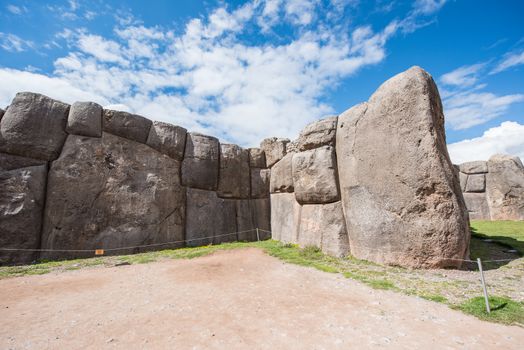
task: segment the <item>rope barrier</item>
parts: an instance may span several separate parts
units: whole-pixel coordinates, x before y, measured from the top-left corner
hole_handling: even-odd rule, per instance
[[[252,229],[248,230],[240,231],[230,233],[211,236],[195,238],[186,240],[173,241],[167,242],[144,245],[122,247],[116,248],[112,248],[102,249],[105,251],[114,251],[131,249],[151,247],[158,246],[189,242],[215,238],[236,235],[240,233],[245,233],[249,232],[256,231],[256,229]],[[13,248],[0,248],[0,251],[17,251],[40,252],[94,252],[98,249],[35,249]]]

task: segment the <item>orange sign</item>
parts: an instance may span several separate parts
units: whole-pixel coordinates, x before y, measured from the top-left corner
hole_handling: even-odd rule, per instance
[[[102,249],[96,249],[95,251],[95,255],[104,255],[104,250]]]

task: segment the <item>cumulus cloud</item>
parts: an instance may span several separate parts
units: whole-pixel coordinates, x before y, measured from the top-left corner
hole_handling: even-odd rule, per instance
[[[485,67],[485,63],[476,64],[467,66],[463,66],[441,76],[441,81],[445,84],[449,85],[462,86],[470,86],[476,83],[478,79],[478,72]]]
[[[8,4],[6,7],[7,10],[11,13],[16,15],[20,15],[28,12],[27,8],[24,6],[17,6],[12,4]]]
[[[14,83],[1,85],[0,102],[7,103],[18,90],[30,90],[44,93],[67,102],[89,99],[107,106],[115,106],[155,119],[181,125],[189,129],[216,135],[224,140],[250,146],[269,136],[294,137],[304,125],[324,115],[333,113],[332,107],[321,102],[322,96],[342,79],[356,73],[364,67],[382,62],[385,58],[387,41],[401,29],[397,20],[380,29],[365,25],[349,27],[335,23],[326,23],[315,15],[326,3],[314,0],[282,2],[278,0],[251,1],[234,9],[223,6],[214,9],[206,16],[189,20],[182,32],[166,28],[145,26],[128,14],[119,13],[113,37],[105,37],[84,29],[65,30],[57,36],[57,40],[66,40],[69,52],[54,61],[55,70],[49,76],[9,69],[0,69],[0,79]],[[256,44],[247,39],[254,26],[271,33],[274,26],[289,25],[291,34],[276,42],[263,41]],[[337,1],[335,6],[346,6]]]
[[[441,92],[447,124],[454,130],[461,130],[485,123],[503,115],[507,112],[511,105],[524,101],[524,94],[519,93],[503,95],[498,95],[485,90],[488,85],[480,82],[487,74],[489,67],[488,63],[479,63],[460,67],[441,76],[440,81],[444,86]]]
[[[489,129],[484,132],[482,136],[473,139],[469,139],[447,145],[451,160],[454,164],[458,164],[469,161],[480,160],[486,160],[494,154],[499,153],[514,155],[519,157],[524,161],[524,125],[511,121],[506,121],[495,127]]]

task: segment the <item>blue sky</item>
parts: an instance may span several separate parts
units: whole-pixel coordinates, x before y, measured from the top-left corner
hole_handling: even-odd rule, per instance
[[[439,87],[445,108],[447,137],[450,154],[454,162],[488,158],[491,154],[501,152],[524,156],[524,26],[522,22],[524,2],[420,0],[415,1],[301,0],[207,1],[44,1],[0,0],[0,105],[7,105],[17,91],[35,91],[71,103],[78,100],[91,100],[110,108],[126,110],[220,137],[224,141],[255,147],[264,137],[275,136],[294,138],[305,124],[327,115],[338,114],[355,104],[367,100],[383,81],[413,65],[419,65],[432,74]]]

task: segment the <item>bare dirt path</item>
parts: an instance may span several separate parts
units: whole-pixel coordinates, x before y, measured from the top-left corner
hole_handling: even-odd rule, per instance
[[[219,251],[212,255],[190,260],[174,260],[147,264],[98,269],[92,269],[0,280],[0,349],[210,349],[347,349],[351,348],[446,349],[520,349],[524,341],[524,329],[487,323],[452,310],[443,305],[387,291],[379,291],[340,276],[284,263],[256,249]]]

